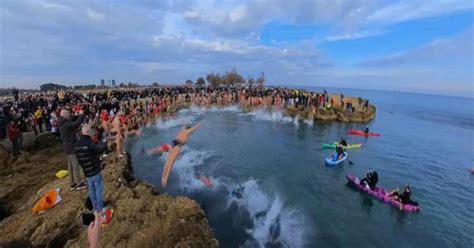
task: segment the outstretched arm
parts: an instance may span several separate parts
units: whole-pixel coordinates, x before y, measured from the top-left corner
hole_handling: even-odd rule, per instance
[[[198,129],[202,124],[204,121],[204,120],[200,122],[192,127],[191,126],[190,133],[191,133]]]
[[[146,152],[148,156],[150,156],[156,154],[160,154],[164,152],[162,151],[161,150],[159,146],[152,149],[146,151],[148,152]]]

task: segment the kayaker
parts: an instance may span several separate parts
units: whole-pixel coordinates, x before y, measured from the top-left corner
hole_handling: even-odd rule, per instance
[[[341,139],[339,143],[341,145],[345,147],[349,146],[348,145],[346,141],[342,136]]]
[[[367,134],[369,134],[369,126],[366,126],[365,130],[363,131]]]
[[[388,194],[388,196],[393,198],[397,201],[401,203],[400,206],[400,210],[403,210],[403,205],[408,204],[415,206],[418,206],[418,203],[416,201],[412,201],[411,198],[411,187],[407,184],[404,189],[403,193],[401,195],[399,192],[398,188],[392,191]]]
[[[378,181],[378,174],[376,171],[372,171],[370,168],[367,172],[366,177],[361,180],[360,183],[361,185],[365,184],[366,186],[370,187],[370,189],[374,190]]]
[[[339,144],[336,148],[337,160],[341,160],[343,158],[344,154],[344,147],[343,149],[342,145]]]

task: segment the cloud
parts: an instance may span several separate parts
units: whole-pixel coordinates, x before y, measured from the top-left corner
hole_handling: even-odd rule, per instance
[[[454,13],[460,11],[472,11],[474,7],[471,0],[434,1],[404,0],[396,2],[384,1],[365,1],[361,0],[343,1],[323,0],[319,1],[297,0],[289,2],[285,0],[262,0],[258,1],[197,1],[192,4],[189,11],[184,14],[185,19],[199,30],[208,31],[220,36],[235,37],[244,36],[256,31],[263,25],[278,20],[284,23],[296,25],[305,24],[325,24],[338,33],[342,33],[347,35],[360,33],[368,29],[380,29],[401,22]]]
[[[87,8],[86,12],[89,17],[90,18],[94,20],[99,21],[103,20],[105,17],[106,16],[102,13],[97,12],[92,10],[93,9]]]
[[[390,4],[382,8],[377,10],[368,16],[367,17],[367,21],[372,23],[387,24],[392,24],[404,21],[414,20],[424,18],[445,14],[448,14],[459,11],[474,10],[474,3],[469,0],[456,0],[426,1],[414,0],[416,1],[401,1],[397,3]]]
[[[436,62],[452,63],[461,61],[466,62],[470,61],[472,65],[474,51],[473,46],[474,38],[474,29],[472,27],[451,39],[438,39],[433,41],[428,44],[418,48],[398,53],[388,55],[377,58],[369,59],[362,61],[358,64],[359,66],[374,67],[413,65],[428,64],[428,66],[432,66]]]
[[[466,58],[467,51],[473,53],[467,46],[468,35],[461,41],[446,39],[436,41],[422,48],[363,61],[349,72],[344,68],[338,67],[338,61],[318,49],[316,40],[336,41],[361,39],[381,35],[396,23],[473,9],[469,1],[453,1],[449,3],[442,1],[401,1],[397,2],[364,0],[344,1],[323,0],[319,1],[301,0],[213,1],[182,0],[178,1],[131,0],[111,1],[55,1],[49,0],[27,1],[6,1],[0,4],[1,31],[0,38],[0,84],[8,86],[21,84],[35,87],[41,82],[84,83],[98,82],[102,78],[114,78],[118,81],[151,82],[181,82],[189,78],[194,79],[211,71],[222,72],[236,67],[243,75],[255,75],[264,71],[269,81],[276,84],[309,84],[330,82],[336,84],[340,79],[349,82],[361,82],[366,79],[383,77],[376,65],[382,64],[394,66],[424,60],[429,62],[435,55],[440,61],[445,55],[456,54]],[[326,29],[320,37],[285,42],[273,37],[276,41],[266,43],[260,37],[266,24],[274,22],[289,26],[317,26]],[[429,74],[421,61],[414,73],[422,78]],[[400,71],[388,66],[383,70],[390,76],[403,77]],[[459,46],[453,49],[449,44]]]
[[[347,40],[353,40],[367,38],[382,35],[386,33],[386,31],[376,30],[364,30],[364,31],[352,33],[347,33],[335,35],[328,36],[325,40],[329,42]]]

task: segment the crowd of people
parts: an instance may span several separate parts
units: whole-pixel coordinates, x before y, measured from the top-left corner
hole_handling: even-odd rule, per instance
[[[62,147],[65,153],[70,177],[70,190],[80,191],[88,188],[88,195],[95,213],[102,223],[108,223],[114,212],[103,204],[103,185],[101,171],[101,158],[106,157],[108,152],[113,151],[119,160],[125,156],[124,142],[129,135],[140,135],[140,128],[151,123],[163,113],[169,112],[179,105],[188,105],[192,104],[200,106],[223,105],[239,105],[243,108],[256,107],[273,107],[279,110],[290,107],[299,108],[308,108],[315,112],[317,108],[333,108],[335,100],[325,91],[320,93],[283,88],[266,88],[262,87],[252,88],[197,88],[176,86],[177,87],[163,87],[132,89],[114,89],[90,91],[66,91],[26,93],[20,94],[17,89],[12,91],[12,98],[0,102],[0,139],[10,139],[12,148],[12,153],[15,158],[20,154],[23,143],[23,133],[32,132],[36,135],[49,132],[62,142]],[[163,172],[162,187],[166,186],[170,172],[183,144],[187,141],[189,135],[199,127],[199,125],[184,127],[171,144],[164,144],[148,151],[149,155],[166,152],[170,153]],[[354,104],[341,94],[339,107],[350,112],[355,112]],[[360,112],[368,109],[368,100],[359,100]]]
[[[302,107],[311,108],[315,114],[317,108],[331,108],[335,106],[334,99],[325,90],[321,93],[283,88],[203,88],[199,89],[176,86],[178,87],[150,88],[127,90],[108,90],[84,92],[62,91],[45,93],[25,94],[19,94],[17,89],[13,91],[13,99],[0,102],[0,139],[9,138],[12,143],[14,156],[18,155],[22,146],[22,132],[33,132],[37,135],[46,132],[52,132],[59,140],[60,134],[61,110],[68,110],[73,116],[78,114],[81,109],[85,112],[84,119],[88,123],[91,119],[101,131],[110,133],[112,128],[118,129],[120,123],[128,130],[136,130],[141,126],[178,103],[190,103],[201,106],[237,104],[245,108],[263,106],[272,106],[280,110],[290,106],[298,108]],[[346,111],[352,112],[356,110],[352,101],[346,100],[341,93],[338,108],[342,108]],[[118,149],[123,152],[123,141],[124,137],[122,132],[116,132]],[[369,101],[358,98],[360,111],[367,110]]]

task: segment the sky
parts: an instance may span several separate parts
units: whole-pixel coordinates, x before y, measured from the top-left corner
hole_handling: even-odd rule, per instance
[[[222,73],[235,68],[245,76],[257,76],[264,71],[268,85],[315,86],[406,91],[474,97],[474,0],[409,0],[405,1],[339,0],[279,0],[231,1],[187,0],[177,1],[159,0],[69,1],[31,0],[0,0],[0,87],[36,88],[43,83],[59,83],[68,85],[87,84],[99,84],[101,79],[125,82],[173,84],[204,77],[210,72]]]

